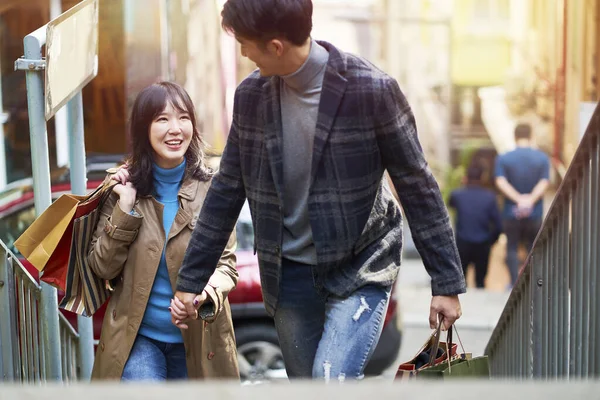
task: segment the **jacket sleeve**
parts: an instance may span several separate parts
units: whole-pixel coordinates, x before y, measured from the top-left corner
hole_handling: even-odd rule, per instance
[[[219,171],[213,178],[205,199],[178,275],[176,287],[178,291],[193,293],[201,293],[218,266],[236,222],[246,197],[241,171],[240,158],[240,144],[237,130],[238,96],[236,92],[234,103],[233,121],[221,161]]]
[[[239,276],[236,267],[236,259],[235,252],[237,245],[235,230],[230,237],[226,247],[218,263],[216,270],[210,278],[208,283],[204,289],[215,307],[215,316],[206,322],[211,322],[215,320],[223,309],[225,299],[231,290],[233,290],[237,284]]]
[[[93,272],[99,277],[108,280],[113,279],[121,274],[124,265],[127,258],[130,244],[136,239],[137,232],[141,225],[143,218],[136,209],[136,215],[128,214],[122,211],[118,202],[118,195],[112,193],[103,206],[100,215],[92,241],[91,248],[88,258],[89,264]]]
[[[415,119],[408,103],[395,80],[388,78],[382,86],[383,92],[376,97],[380,99],[376,104],[375,116],[376,135],[383,164],[387,170],[393,182],[408,220],[412,235],[417,249],[431,278],[432,295],[454,295],[466,292],[466,286],[448,212],[445,206],[437,183],[428,166],[418,139]]]

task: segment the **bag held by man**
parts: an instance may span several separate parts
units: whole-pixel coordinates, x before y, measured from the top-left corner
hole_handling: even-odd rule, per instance
[[[401,364],[398,368],[395,378],[397,380],[405,380],[414,378],[420,370],[429,366],[434,366],[443,362],[448,358],[452,359],[456,357],[457,345],[452,342],[452,326],[448,334],[449,338],[446,343],[440,342],[441,328],[441,321],[439,326],[430,336],[422,347],[418,351],[416,355],[410,360]]]
[[[422,379],[441,379],[449,377],[489,378],[489,364],[487,356],[472,358],[471,353],[466,352],[454,325],[447,330],[446,342],[440,341],[442,321],[440,321],[438,327],[413,359],[400,365],[395,377],[396,380]],[[457,353],[457,345],[452,341],[454,331],[460,343],[463,353]]]

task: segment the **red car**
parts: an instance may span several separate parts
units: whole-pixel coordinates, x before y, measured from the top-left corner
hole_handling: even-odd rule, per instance
[[[237,287],[229,295],[237,343],[240,369],[243,381],[254,382],[287,378],[275,328],[272,318],[267,315],[262,299],[257,256],[253,252],[253,230],[247,203],[243,209],[236,228],[238,243],[236,254],[239,279]],[[13,253],[19,254],[13,243],[35,219],[35,213],[31,178],[12,185],[0,194],[0,238]],[[373,356],[365,371],[366,375],[379,375],[396,360],[400,348],[401,336],[397,321],[397,301],[393,291],[386,317],[383,333]],[[105,175],[104,170],[111,165],[102,164],[102,169],[88,169],[88,189],[91,190],[100,185]],[[71,189],[67,174],[52,186],[52,196],[54,200]],[[94,336],[96,344],[100,334],[105,309],[103,306],[94,316]],[[34,278],[38,279],[38,271],[22,257],[21,261]],[[75,328],[76,326],[76,314],[61,310]]]

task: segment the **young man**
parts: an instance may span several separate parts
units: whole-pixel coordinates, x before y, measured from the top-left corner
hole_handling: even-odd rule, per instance
[[[475,269],[476,288],[484,288],[485,284],[491,247],[497,240],[502,230],[500,214],[497,205],[495,193],[481,186],[481,182],[483,171],[479,166],[470,166],[467,171],[467,181],[465,186],[452,192],[449,201],[449,205],[456,210],[456,224],[455,228],[457,244],[462,265],[465,276],[469,265],[473,262]]]
[[[499,156],[496,161],[496,184],[505,197],[503,213],[504,230],[507,237],[507,250],[506,261],[511,277],[511,286],[515,284],[519,274],[519,263],[517,253],[519,244],[523,242],[528,253],[531,249],[536,236],[541,226],[543,215],[543,196],[549,184],[549,158],[545,153],[532,147],[531,138],[531,127],[526,124],[518,124],[515,130],[516,149]]]
[[[222,26],[239,40],[242,53],[260,68],[244,80],[236,90],[232,125],[218,175],[213,180],[179,274],[172,315],[175,321],[195,315],[205,296],[200,294],[208,282],[246,198],[249,202],[255,231],[255,246],[259,259],[263,297],[267,311],[274,317],[288,376],[340,379],[359,379],[381,333],[391,289],[400,270],[402,231],[401,212],[382,176],[387,168],[410,221],[414,237],[432,281],[431,326],[436,326],[441,315],[447,328],[461,315],[458,294],[465,292],[465,283],[449,220],[438,187],[423,158],[412,113],[396,82],[366,61],[338,50],[331,44],[311,40],[312,4],[310,0],[227,0],[222,11]]]

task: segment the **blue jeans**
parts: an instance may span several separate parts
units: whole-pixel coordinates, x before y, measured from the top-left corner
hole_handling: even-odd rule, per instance
[[[281,288],[275,314],[275,323],[288,377],[293,378],[314,378],[328,380],[336,379],[341,382],[347,379],[362,379],[365,366],[372,355],[381,334],[388,305],[391,288],[384,288],[373,286],[366,286],[359,289],[347,298],[341,298],[330,294],[326,295],[319,293],[315,287],[310,266],[285,260],[282,266]]]
[[[159,381],[187,379],[187,372],[185,348],[183,343],[166,343],[154,340],[142,335],[138,334],[135,340],[127,362],[122,375],[122,381]]]
[[[511,285],[514,286],[519,275],[520,265],[518,258],[518,247],[520,243],[524,244],[527,254],[531,251],[534,242],[542,223],[542,219],[535,219],[527,218],[522,220],[512,219],[506,219],[503,221],[504,225],[504,229],[507,239],[506,261],[511,277]]]

